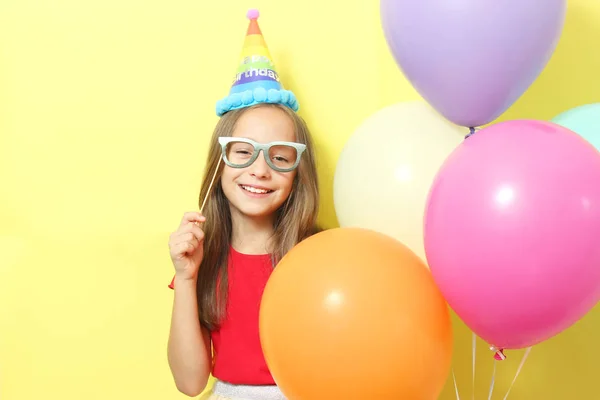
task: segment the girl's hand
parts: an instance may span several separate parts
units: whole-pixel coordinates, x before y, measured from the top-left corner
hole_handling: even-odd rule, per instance
[[[200,264],[203,258],[203,251],[204,233],[199,224],[205,221],[205,217],[198,212],[189,212],[184,214],[180,225],[178,229],[170,235],[169,245],[171,258],[176,271],[176,277],[185,280],[196,280]]]

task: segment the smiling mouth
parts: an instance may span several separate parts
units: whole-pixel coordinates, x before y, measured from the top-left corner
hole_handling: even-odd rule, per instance
[[[272,191],[274,190],[262,189],[256,188],[251,186],[241,185],[239,185],[242,189],[251,193],[260,194],[266,194],[274,192]]]

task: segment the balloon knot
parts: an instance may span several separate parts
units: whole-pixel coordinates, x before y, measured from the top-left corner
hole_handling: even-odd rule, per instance
[[[474,127],[470,127],[469,130],[469,134],[466,135],[465,138],[466,139],[473,135],[475,133],[475,129]]]
[[[503,351],[505,350],[503,349],[499,349],[494,346],[491,346],[490,349],[492,351],[496,354],[494,354],[494,359],[498,361],[502,361],[506,359],[506,357]]]

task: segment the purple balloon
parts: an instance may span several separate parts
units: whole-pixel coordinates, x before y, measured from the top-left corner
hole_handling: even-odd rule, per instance
[[[528,347],[548,339],[569,327],[591,310],[600,298],[600,152],[574,132],[550,122],[524,120],[499,123],[485,128],[466,139],[448,158],[439,171],[431,187],[426,210],[424,236],[426,256],[434,279],[449,304],[457,314],[477,335],[498,348],[513,349]]]
[[[553,53],[562,32],[566,11],[566,0],[381,0],[380,9],[383,28],[388,45],[398,65],[406,77],[426,101],[448,120],[460,126],[477,127],[493,121],[502,114],[520,97],[542,72]]]

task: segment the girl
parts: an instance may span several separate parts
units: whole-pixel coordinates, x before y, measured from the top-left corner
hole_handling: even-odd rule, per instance
[[[217,114],[221,117],[213,133],[200,194],[200,212],[185,213],[178,229],[169,238],[170,253],[175,269],[175,276],[170,286],[175,291],[168,347],[168,361],[177,389],[190,396],[196,396],[204,390],[211,373],[217,380],[207,400],[283,400],[284,396],[277,387],[270,373],[262,352],[259,336],[259,309],[263,290],[276,263],[294,246],[317,231],[318,195],[316,167],[312,141],[306,124],[295,112],[298,106],[295,94],[282,88],[257,23],[258,11],[248,11],[250,21],[239,66],[229,95],[217,103]]]
[[[261,296],[274,264],[295,245],[315,232],[318,203],[317,176],[311,138],[305,123],[290,108],[280,105],[261,104],[228,112],[220,120],[213,134],[200,197],[201,203],[210,185],[211,173],[221,164],[213,189],[207,200],[204,215],[194,212],[185,214],[177,231],[172,234],[169,244],[175,272],[173,283],[175,295],[168,349],[169,364],[178,389],[189,396],[196,396],[204,389],[211,371],[217,380],[208,399],[273,400],[284,399],[270,374],[261,350],[258,327],[258,319]],[[214,349],[214,359],[211,355],[211,342]]]

